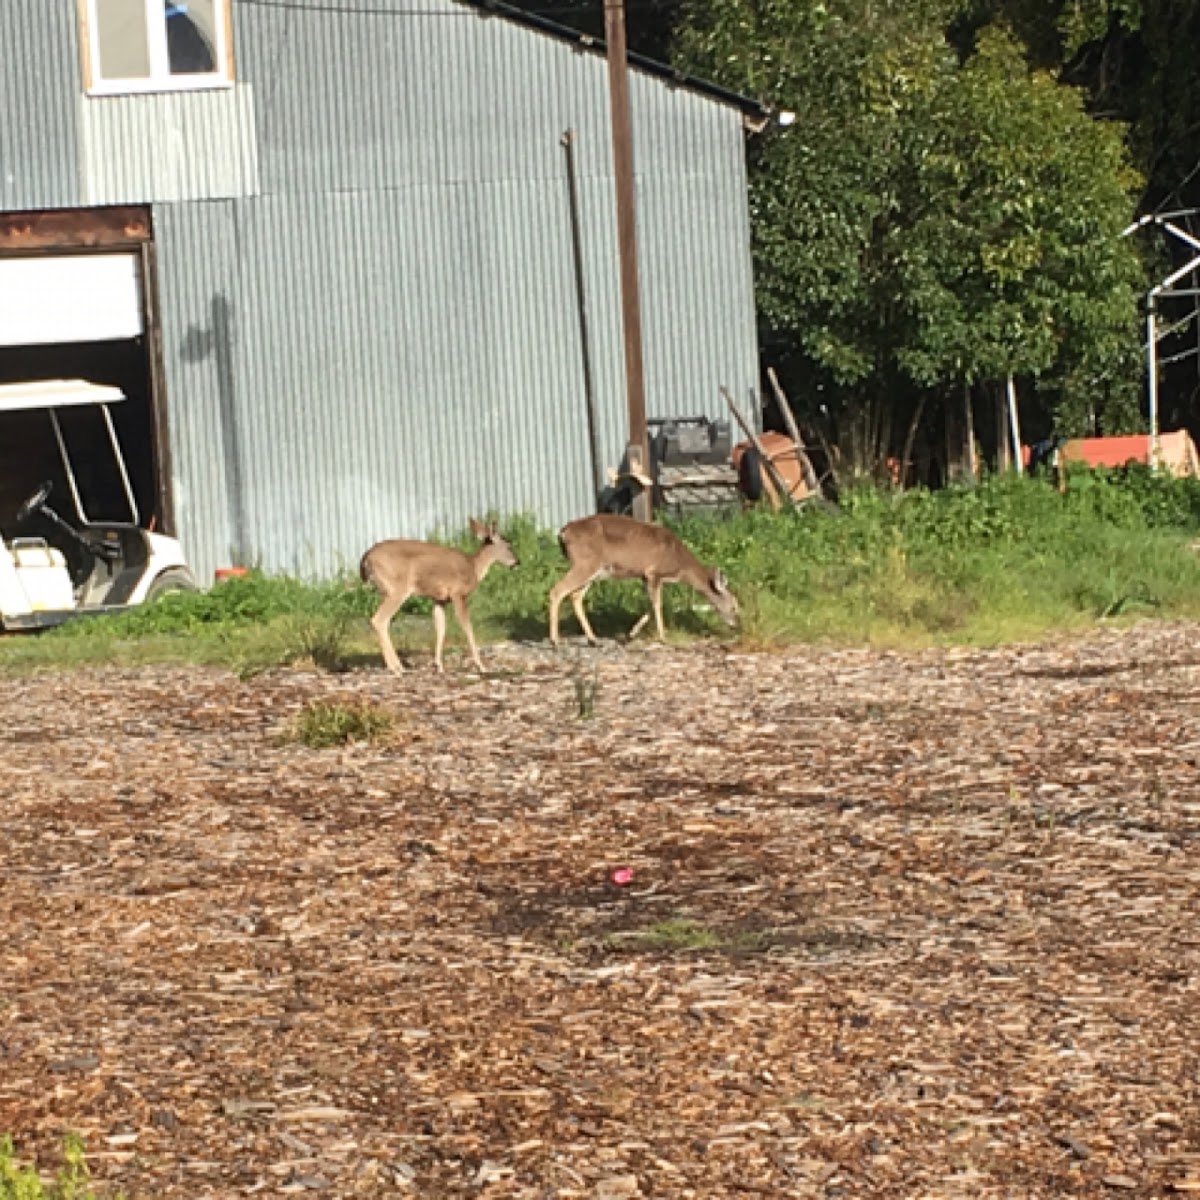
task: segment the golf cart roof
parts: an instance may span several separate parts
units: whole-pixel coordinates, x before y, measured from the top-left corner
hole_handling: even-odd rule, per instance
[[[127,399],[119,387],[95,384],[82,380],[70,380],[50,380],[0,385],[0,412],[4,412],[85,405],[97,405],[119,402]]]

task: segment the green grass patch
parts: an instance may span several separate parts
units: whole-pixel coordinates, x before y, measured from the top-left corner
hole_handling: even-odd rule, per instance
[[[863,490],[844,496],[841,514],[822,511],[775,514],[755,512],[725,523],[687,521],[682,531],[701,556],[723,564],[742,600],[744,641],[766,647],[801,641],[863,642],[882,645],[995,644],[1088,627],[1101,620],[1149,615],[1200,616],[1200,558],[1189,546],[1200,526],[1200,483],[1131,470],[1072,473],[1065,496],[1045,481],[1008,476],[989,479],[977,487],[898,493]]]
[[[310,702],[288,729],[288,738],[312,749],[324,749],[359,742],[370,743],[386,738],[395,730],[395,717],[390,711],[369,701],[350,701],[322,700]]]
[[[611,935],[614,939],[642,950],[670,952],[717,949],[722,945],[722,938],[718,932],[692,919],[683,916],[663,920],[645,929],[626,932],[620,935]]]
[[[742,603],[741,644],[763,649],[810,641],[905,646],[953,643],[997,644],[1141,616],[1200,617],[1200,556],[1190,546],[1200,532],[1200,480],[1178,480],[1140,467],[1115,471],[1073,471],[1065,495],[1046,481],[1009,476],[988,479],[976,487],[900,493],[860,490],[844,495],[840,511],[811,508],[774,514],[762,510],[681,521],[676,527],[703,560],[723,567]],[[345,577],[317,584],[253,572],[200,593],[172,593],[153,604],[112,617],[80,619],[48,633],[0,638],[0,670],[169,662],[220,664],[246,675],[272,667],[306,664],[334,671],[381,663],[378,646],[367,620],[379,601],[372,589]],[[520,516],[503,527],[521,562],[517,569],[493,568],[470,602],[479,641],[545,639],[548,590],[566,568],[555,534]],[[636,581],[599,581],[588,593],[588,611],[600,637],[624,636],[647,608],[645,589]],[[688,588],[669,584],[664,594],[669,637],[732,636]],[[429,601],[413,600],[392,624],[400,654],[431,655],[433,636]],[[581,718],[590,715],[595,698],[585,686],[577,698]],[[447,642],[457,652],[465,644],[453,619]],[[576,635],[574,615],[565,606],[562,632]]]
[[[783,953],[811,958],[823,958],[837,954],[859,953],[877,944],[871,936],[854,929],[840,929],[817,925],[791,927],[749,928],[738,925],[721,928],[710,926],[690,917],[677,915],[644,928],[612,931],[603,939],[609,949],[622,954],[707,952],[734,957],[749,957],[773,953]]]
[[[82,667],[104,664],[129,666],[159,663],[194,663],[227,666],[246,676],[274,667],[306,664],[338,672],[379,657],[378,646],[366,620],[379,599],[361,583],[342,578],[318,584],[255,572],[222,583],[205,592],[172,592],[157,601],[116,615],[81,618],[45,633],[15,635],[0,639],[0,670],[33,670],[49,667]],[[392,628],[398,645],[405,649],[417,639],[412,620],[399,617]]]

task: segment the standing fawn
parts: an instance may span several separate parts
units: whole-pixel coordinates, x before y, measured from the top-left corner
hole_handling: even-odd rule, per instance
[[[562,602],[569,594],[576,614],[589,643],[597,643],[582,603],[590,585],[598,578],[642,578],[646,583],[659,641],[664,639],[661,592],[664,582],[682,582],[691,586],[713,605],[727,625],[732,626],[737,622],[738,604],[721,570],[705,567],[674,533],[658,525],[647,524],[624,516],[601,514],[570,522],[560,531],[559,540],[571,567],[550,593],[550,642],[559,645],[559,611]],[[649,613],[636,624],[630,636],[634,638],[649,619]]]
[[[473,555],[452,548],[414,540],[385,540],[371,547],[362,558],[360,570],[363,579],[380,591],[383,600],[371,620],[388,667],[398,675],[403,669],[389,635],[390,621],[406,600],[415,595],[434,601],[435,661],[439,674],[444,672],[442,656],[446,630],[445,606],[451,603],[465,635],[475,667],[484,671],[470,622],[467,601],[494,562],[513,568],[518,562],[510,545],[499,533],[494,522],[484,525],[472,518],[469,529],[483,544]]]

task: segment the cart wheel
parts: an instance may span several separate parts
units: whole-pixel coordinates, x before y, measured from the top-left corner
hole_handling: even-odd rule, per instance
[[[738,479],[740,489],[748,501],[756,502],[764,496],[763,471],[763,457],[754,446],[746,447],[738,465]]]
[[[190,573],[183,569],[173,568],[164,571],[153,580],[146,594],[146,603],[150,603],[171,592],[194,592],[198,590],[196,583]]]

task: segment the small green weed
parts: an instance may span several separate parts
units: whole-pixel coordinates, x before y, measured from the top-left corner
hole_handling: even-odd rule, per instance
[[[599,687],[598,667],[594,665],[589,675],[581,665],[577,665],[572,676],[578,720],[590,720],[594,718]]]
[[[633,935],[642,947],[655,950],[672,951],[714,949],[721,945],[723,939],[716,931],[687,917],[677,917],[661,921],[652,926]]]
[[[90,1186],[90,1175],[85,1161],[82,1141],[74,1135],[67,1137],[64,1146],[64,1165],[59,1169],[54,1183],[47,1185],[42,1182],[37,1171],[32,1167],[21,1167],[16,1163],[13,1143],[10,1137],[0,1138],[0,1200],[96,1200],[96,1194]]]
[[[321,700],[310,702],[289,729],[289,739],[300,743],[311,749],[324,749],[356,742],[373,742],[383,739],[395,729],[395,718],[390,711],[369,701],[342,702]]]

